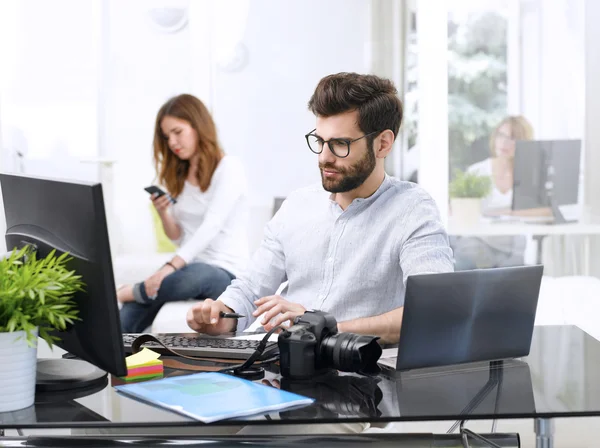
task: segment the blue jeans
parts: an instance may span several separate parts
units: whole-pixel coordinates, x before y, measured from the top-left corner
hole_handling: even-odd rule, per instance
[[[152,299],[147,296],[143,282],[134,285],[134,294],[139,301],[124,303],[120,311],[121,326],[124,333],[141,333],[151,324],[162,306],[168,302],[192,299],[218,298],[236,276],[225,270],[213,265],[198,262],[189,264],[169,275],[163,279],[156,297]]]

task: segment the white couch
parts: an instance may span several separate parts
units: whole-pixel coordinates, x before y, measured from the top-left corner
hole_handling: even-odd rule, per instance
[[[119,255],[114,257],[113,264],[116,285],[137,283],[149,277],[158,268],[173,257],[173,254],[163,253],[156,254],[132,255]],[[154,333],[167,333],[186,332],[190,330],[186,323],[185,314],[195,301],[190,299],[189,301],[173,302],[168,303],[163,306],[156,317],[150,329]]]

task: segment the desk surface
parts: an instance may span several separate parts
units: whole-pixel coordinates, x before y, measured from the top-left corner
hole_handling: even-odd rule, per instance
[[[218,422],[213,425],[247,425],[289,423],[318,423],[409,421],[508,418],[541,418],[600,415],[600,343],[575,326],[544,326],[535,328],[530,356],[521,359],[504,361],[501,368],[491,368],[489,363],[401,372],[386,370],[376,377],[362,377],[351,374],[327,375],[310,383],[286,381],[274,373],[267,374],[268,380],[275,385],[279,379],[281,387],[317,399],[313,405],[299,409],[250,418]],[[0,428],[105,427],[183,426],[204,425],[186,417],[139,402],[116,392],[110,385],[103,385],[99,390],[81,398],[45,401],[38,399],[35,405],[22,411],[0,414]],[[165,371],[165,375],[180,375],[182,371]]]
[[[458,236],[490,236],[513,235],[594,235],[600,234],[600,224],[571,223],[565,224],[531,224],[513,221],[503,221],[493,222],[484,220],[474,225],[462,225],[451,219],[448,222],[448,234]]]

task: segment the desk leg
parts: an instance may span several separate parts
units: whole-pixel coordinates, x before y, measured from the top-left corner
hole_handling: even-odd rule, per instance
[[[554,423],[552,419],[544,418],[537,418],[534,422],[534,428],[536,436],[536,448],[553,448]]]
[[[589,235],[584,235],[583,254],[583,261],[584,265],[583,270],[583,275],[588,276],[590,275],[590,242],[591,236]]]
[[[538,264],[542,264],[543,260],[543,241],[545,237],[545,235],[533,235],[533,240],[536,241],[536,259],[535,263]]]

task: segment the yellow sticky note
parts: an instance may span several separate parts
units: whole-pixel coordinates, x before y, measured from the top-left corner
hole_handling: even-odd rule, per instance
[[[153,351],[147,348],[143,348],[141,351],[135,354],[131,355],[126,358],[126,364],[128,368],[145,364],[154,361],[160,357],[160,354]]]

